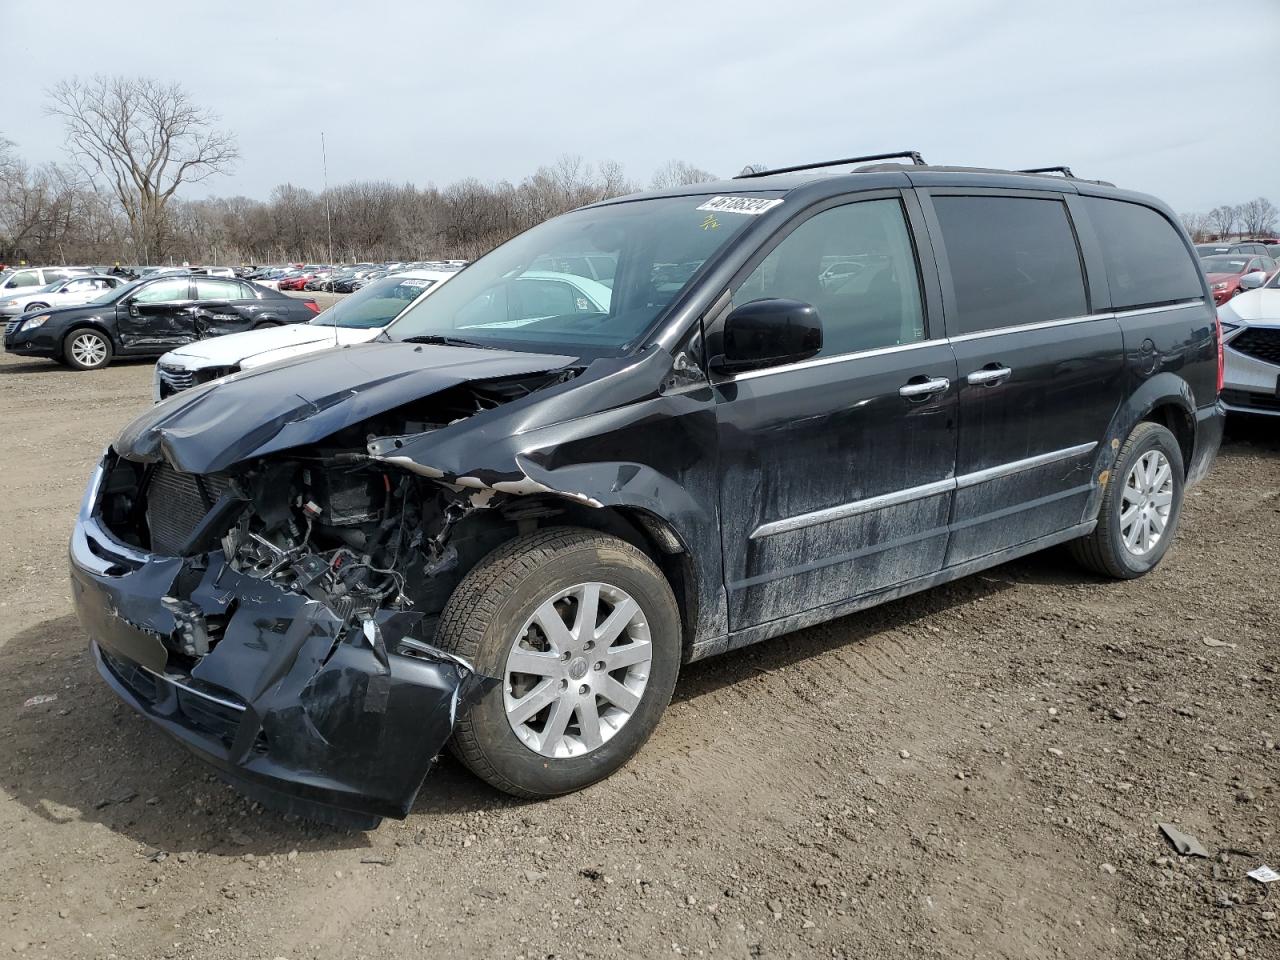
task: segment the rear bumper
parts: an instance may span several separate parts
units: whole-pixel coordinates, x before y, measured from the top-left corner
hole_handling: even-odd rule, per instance
[[[326,605],[225,567],[220,551],[203,556],[204,572],[189,559],[142,554],[112,538],[93,516],[101,470],[90,485],[71,543],[70,570],[74,607],[88,634],[100,674],[119,697],[251,796],[287,811],[348,826],[368,827],[384,816],[403,818],[409,811],[430,764],[450,736],[459,710],[480,690],[478,680],[466,664],[443,653],[408,657],[388,651],[415,621],[417,614],[382,612],[368,631],[340,620]],[[186,598],[223,631],[210,653],[199,659],[182,656],[172,638],[179,626],[161,598],[178,593],[184,582],[189,588]]]
[[[1186,486],[1191,486],[1203,479],[1210,470],[1220,447],[1223,435],[1225,420],[1225,409],[1220,401],[1197,409],[1196,418],[1195,441],[1191,461],[1187,466]]]

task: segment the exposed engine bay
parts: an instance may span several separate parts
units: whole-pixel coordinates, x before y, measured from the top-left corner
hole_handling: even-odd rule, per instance
[[[192,658],[204,657],[218,644],[221,623],[189,602],[189,590],[210,562],[325,604],[344,625],[362,624],[379,611],[416,611],[419,628],[399,640],[402,654],[431,641],[434,622],[457,582],[458,551],[485,552],[500,542],[514,519],[503,506],[514,498],[488,491],[480,498],[473,489],[422,476],[376,458],[367,451],[397,437],[424,435],[564,377],[564,373],[460,387],[343,430],[313,446],[256,460],[221,473],[198,475],[177,472],[169,464],[118,460],[105,480],[101,511],[106,527],[121,540],[155,554],[185,558],[184,571],[163,601],[177,623],[177,652]],[[471,523],[463,540],[453,542],[457,522],[479,511],[496,511],[491,523]],[[522,505],[517,523],[556,513],[555,507]]]

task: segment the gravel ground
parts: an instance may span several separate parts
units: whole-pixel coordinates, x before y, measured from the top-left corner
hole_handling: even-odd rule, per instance
[[[1077,572],[1059,551],[1038,556],[905,600],[685,669],[665,721],[639,757],[611,780],[557,801],[524,804],[493,792],[443,757],[410,818],[369,833],[337,833],[262,811],[213,779],[201,765],[121,705],[97,679],[67,596],[65,543],[86,476],[105,444],[149,398],[149,363],[121,363],[93,375],[2,356],[0,399],[11,423],[0,452],[6,495],[0,506],[0,561],[11,582],[0,611],[0,952],[64,958],[543,957],[693,956],[883,958],[1280,957],[1280,895],[1243,876],[1264,861],[1280,868],[1276,582],[1280,573],[1280,424],[1235,425],[1211,477],[1189,497],[1176,549],[1153,575],[1134,583],[1104,582]],[[1157,832],[1168,821],[1204,842],[1212,858],[1179,858]]]

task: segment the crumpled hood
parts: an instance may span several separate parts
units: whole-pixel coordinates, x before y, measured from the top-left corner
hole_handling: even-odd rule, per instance
[[[143,462],[164,458],[177,470],[200,474],[220,471],[240,461],[323,439],[341,429],[398,406],[466,382],[531,374],[558,369],[574,362],[574,357],[475,348],[390,342],[377,342],[318,352],[253,370],[179,393],[149,409],[126,427],[113,446],[118,455]]]

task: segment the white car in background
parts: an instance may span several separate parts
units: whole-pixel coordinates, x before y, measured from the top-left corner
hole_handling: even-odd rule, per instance
[[[1247,289],[1217,308],[1223,333],[1224,353],[1224,380],[1221,398],[1226,409],[1231,412],[1280,416],[1280,271],[1264,287]]]
[[[185,389],[244,370],[332,347],[366,342],[375,338],[403,311],[456,274],[453,270],[411,270],[387,276],[346,297],[308,322],[250,331],[193,342],[163,354],[157,363],[153,380],[153,397],[156,403]]]
[[[56,279],[40,287],[23,289],[19,292],[10,291],[8,296],[0,296],[0,317],[5,318],[15,317],[30,311],[73,306],[84,304],[121,285],[124,281],[119,277],[103,275],[87,275]]]

